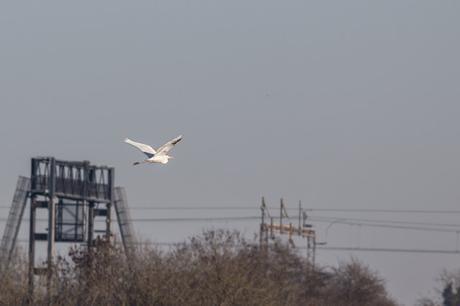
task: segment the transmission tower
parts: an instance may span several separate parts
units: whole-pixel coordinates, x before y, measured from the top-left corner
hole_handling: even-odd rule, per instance
[[[289,222],[290,219],[285,205],[283,199],[280,200],[280,205],[279,216],[276,223],[275,218],[271,216],[264,197],[262,197],[261,210],[261,216],[260,233],[259,235],[261,247],[266,247],[268,244],[269,238],[274,239],[276,238],[275,234],[288,235],[288,242],[291,247],[296,247],[292,236],[298,236],[306,239],[307,247],[306,246],[307,254],[307,260],[314,265],[315,261],[316,245],[316,232],[312,229],[312,225],[307,223],[307,219],[308,217],[306,213],[302,208],[301,202],[299,202],[298,221],[298,225],[294,226],[292,222]]]

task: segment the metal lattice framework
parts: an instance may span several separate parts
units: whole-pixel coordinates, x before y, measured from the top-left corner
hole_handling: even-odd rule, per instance
[[[302,209],[301,203],[299,202],[298,226],[294,226],[291,222],[287,224],[283,223],[283,219],[285,218],[289,219],[283,199],[280,200],[280,208],[278,220],[278,224],[274,222],[275,218],[270,215],[267,205],[266,205],[264,197],[262,197],[261,210],[261,218],[259,240],[260,238],[260,245],[264,247],[268,245],[269,238],[275,239],[275,233],[279,233],[281,235],[288,235],[289,246],[296,247],[292,238],[294,236],[298,236],[306,239],[307,243],[307,258],[314,266],[315,260],[315,255],[317,242],[316,241],[316,233],[311,224],[306,223],[308,216]],[[269,218],[269,224],[267,221]]]
[[[50,178],[55,179],[53,194],[60,198],[73,199],[107,203],[112,201],[113,175],[114,169],[106,166],[98,166],[92,165],[87,161],[80,162],[70,161],[55,160],[49,157],[32,158],[32,191],[36,194],[46,194],[50,191]]]
[[[86,244],[89,249],[93,246],[97,234],[101,234],[109,241],[112,237],[112,207],[115,207],[121,236],[125,251],[128,256],[136,245],[127,203],[126,191],[121,187],[114,188],[114,168],[105,166],[96,166],[87,161],[71,161],[57,160],[53,157],[37,157],[31,159],[31,178],[19,177],[3,237],[0,244],[0,270],[7,267],[15,248],[16,241],[27,202],[30,198],[29,243],[29,293],[31,297],[34,289],[34,276],[38,274],[46,274],[50,283],[56,242],[74,242]],[[37,241],[47,241],[47,259],[44,266],[36,266],[35,257],[35,249]],[[47,214],[47,228],[37,233],[37,210],[44,210]],[[95,218],[104,218],[104,229],[94,229]]]
[[[56,242],[84,242],[89,248],[93,245],[95,233],[103,233],[107,239],[111,239],[111,210],[113,205],[114,183],[114,168],[105,166],[96,166],[87,161],[69,161],[57,160],[52,157],[39,157],[31,159],[30,198],[29,267],[29,286],[31,293],[33,289],[34,275],[39,274],[47,274],[50,280]],[[47,260],[45,266],[35,267],[35,245],[37,241],[47,241]],[[37,209],[46,209],[48,216],[48,223],[47,232],[36,232],[36,219]],[[94,229],[95,217],[105,217],[105,228],[101,230]]]
[[[114,200],[115,198],[114,204],[118,222],[123,245],[126,253],[129,255],[132,255],[137,243],[135,238],[134,231],[132,227],[131,217],[129,211],[127,204],[127,198],[125,189],[122,187],[116,187],[115,190]]]
[[[15,247],[17,238],[25,208],[27,200],[27,195],[29,190],[30,184],[30,179],[25,177],[19,177],[17,183],[17,184],[12,203],[4,232],[0,245],[0,270],[7,268],[13,254]]]

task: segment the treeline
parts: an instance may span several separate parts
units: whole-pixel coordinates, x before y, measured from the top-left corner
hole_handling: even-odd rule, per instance
[[[262,305],[367,306],[388,306],[397,304],[388,296],[383,280],[366,266],[353,260],[334,268],[314,267],[295,251],[280,243],[275,243],[265,248],[249,243],[236,232],[218,230],[209,231],[167,251],[150,247],[140,248],[127,257],[120,248],[109,244],[104,241],[98,241],[93,249],[72,248],[68,256],[57,258],[50,288],[46,289],[46,277],[42,277],[36,284],[33,296],[28,296],[27,285],[27,263],[18,256],[7,272],[2,274],[0,281],[0,305],[7,305],[164,305]]]

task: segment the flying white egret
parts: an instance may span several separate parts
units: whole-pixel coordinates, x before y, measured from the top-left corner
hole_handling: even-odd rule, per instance
[[[143,163],[160,163],[164,164],[168,163],[169,159],[173,158],[172,156],[168,155],[169,151],[182,139],[182,134],[160,147],[156,150],[149,145],[133,141],[127,138],[123,141],[137,148],[145,154],[148,158],[140,162],[134,162],[133,165],[137,165]]]

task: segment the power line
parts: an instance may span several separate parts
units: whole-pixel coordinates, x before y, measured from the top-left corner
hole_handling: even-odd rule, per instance
[[[378,209],[356,208],[304,208],[305,211],[315,212],[332,212],[355,213],[403,213],[426,214],[460,214],[460,210],[441,210],[419,209]],[[152,205],[146,206],[130,206],[130,210],[260,210],[260,208],[252,203],[247,206],[189,206],[185,205],[177,206],[156,206]],[[299,208],[285,208],[288,210],[293,211],[297,211]],[[9,209],[11,206],[0,206],[0,209]],[[278,210],[280,207],[267,207],[272,210]]]
[[[137,210],[260,210],[260,208],[259,207],[254,205],[254,203],[249,204],[251,205],[245,206],[131,206],[130,209]]]
[[[360,252],[390,253],[405,253],[428,254],[460,255],[460,250],[436,249],[427,249],[405,248],[378,248],[374,247],[370,248],[364,247],[358,247],[336,246],[317,246],[315,250],[324,251],[337,251]],[[141,242],[135,244],[140,245],[165,246],[173,247],[183,245],[188,243],[186,242],[176,242],[178,243],[170,242]],[[28,244],[28,240],[18,240],[17,243],[20,244]],[[300,246],[298,246],[294,249],[302,250],[306,250],[308,248]]]
[[[131,220],[135,222],[192,222],[213,221],[235,221],[254,220],[258,220],[261,218],[258,216],[237,216],[233,217],[229,216],[230,217],[195,217],[173,218],[132,218]]]
[[[408,209],[376,209],[354,208],[347,208],[343,209],[337,208],[305,208],[302,210],[309,212],[332,212],[355,213],[392,213],[437,214],[460,214],[460,210],[452,210]],[[261,208],[257,206],[186,206],[131,206],[129,210],[250,210],[257,211]],[[280,207],[268,207],[268,209],[277,211]],[[294,208],[286,208],[286,210],[293,211],[297,211],[299,208]]]
[[[377,248],[355,247],[347,247],[325,246],[319,246],[315,248],[318,250],[341,251],[351,251],[374,252],[381,252],[404,253],[414,253],[449,254],[453,254],[457,255],[460,254],[459,250],[432,249],[418,249],[396,248]]]
[[[460,224],[427,223],[421,222],[402,221],[392,220],[382,220],[364,219],[350,218],[330,217],[312,216],[308,219],[314,222],[325,223],[338,224],[355,225],[371,227],[376,227],[394,229],[414,230],[423,231],[439,232],[460,233]],[[208,217],[195,217],[161,218],[132,218],[131,221],[136,222],[200,222],[223,221],[246,221],[259,220],[260,216],[228,216],[222,217],[210,216]],[[38,221],[44,222],[48,219],[40,218],[36,220]],[[28,221],[27,217],[22,219],[23,222]],[[288,219],[297,219],[297,217],[291,217]],[[7,221],[3,217],[0,221]]]
[[[398,213],[431,214],[460,214],[460,210],[441,210],[419,209],[375,209],[353,208],[347,208],[343,209],[337,208],[306,208],[303,210],[307,211],[328,212],[358,213]]]
[[[342,221],[354,222],[363,223],[388,224],[392,224],[415,225],[425,226],[448,227],[453,227],[460,231],[460,224],[452,223],[445,223],[423,222],[410,221],[406,220],[405,221],[399,220],[376,219],[356,218],[350,218],[323,216],[310,216],[309,219],[313,221],[321,221],[339,223]]]
[[[377,223],[355,222],[351,221],[347,221],[346,219],[342,220],[339,218],[331,222],[331,220],[326,220],[316,219],[316,221],[313,217],[310,219],[317,222],[342,224],[353,225],[372,227],[376,227],[394,229],[416,230],[419,231],[440,232],[459,233],[460,229],[455,229],[443,228],[439,227],[437,228],[433,227],[413,226],[397,225]]]
[[[372,252],[379,252],[402,253],[415,253],[438,254],[449,254],[456,255],[460,254],[460,250],[438,249],[428,249],[406,248],[368,247],[359,247],[337,246],[317,246],[316,248],[317,250],[332,251],[349,251]],[[171,247],[183,245],[187,245],[187,242],[139,242],[135,244],[142,245],[167,246],[171,246]],[[296,246],[295,249],[302,250],[309,249],[306,247],[300,246]]]
[[[214,221],[237,221],[254,220],[258,220],[261,218],[258,216],[228,216],[226,217],[201,217],[167,218],[131,218],[130,220],[134,222],[193,222]],[[48,220],[45,218],[37,218],[36,221],[41,221],[43,222]],[[29,218],[24,218],[20,221],[24,222],[29,221]],[[0,221],[7,221],[7,218],[0,218]],[[106,222],[103,220],[97,220],[95,221]],[[113,222],[117,222],[115,219]]]

